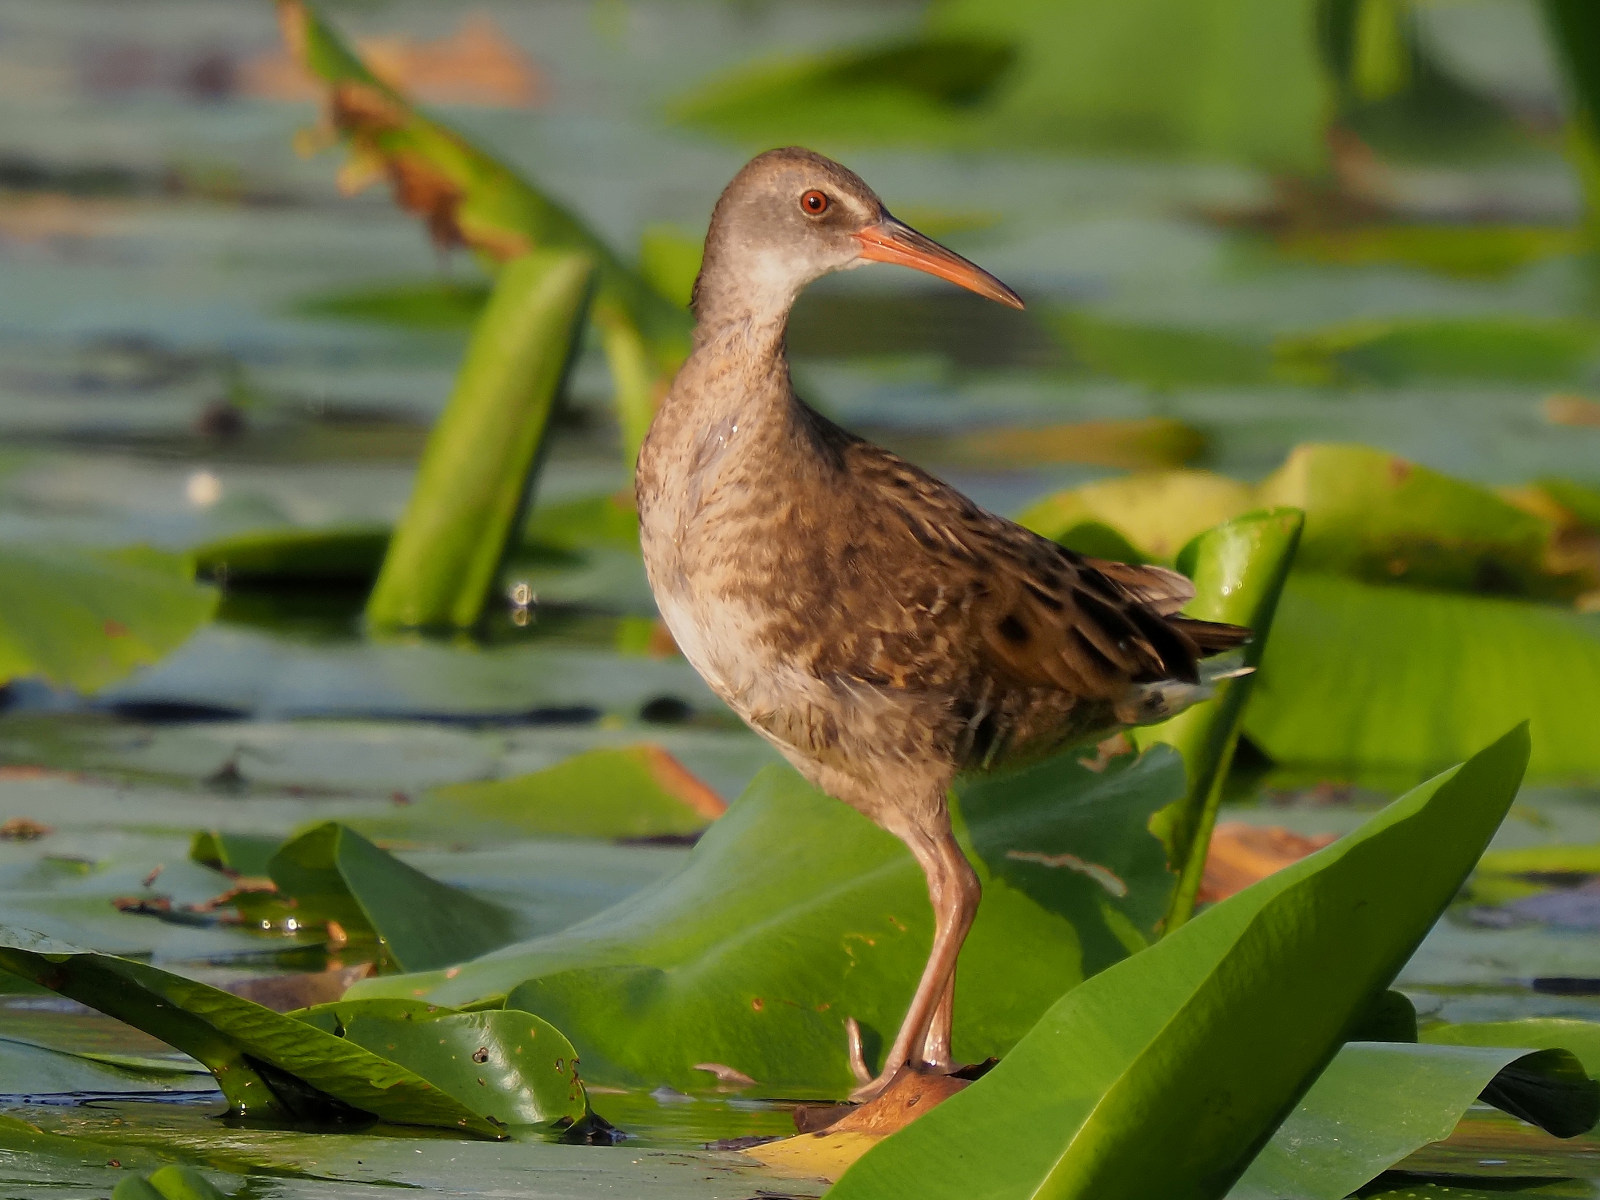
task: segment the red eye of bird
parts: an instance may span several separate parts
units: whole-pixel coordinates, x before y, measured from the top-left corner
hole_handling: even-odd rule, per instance
[[[820,190],[812,189],[803,194],[801,198],[801,206],[806,213],[813,216],[822,214],[827,210],[830,202],[828,196]]]

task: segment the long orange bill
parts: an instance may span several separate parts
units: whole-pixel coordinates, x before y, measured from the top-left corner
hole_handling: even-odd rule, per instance
[[[861,246],[861,259],[905,265],[953,282],[975,293],[1018,309],[1025,308],[1022,299],[999,279],[893,217],[885,216],[884,220],[853,235]]]

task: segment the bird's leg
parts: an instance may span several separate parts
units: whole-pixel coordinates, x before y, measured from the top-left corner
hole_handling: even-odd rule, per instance
[[[919,1067],[935,1072],[947,1073],[954,1067],[951,1055],[951,1029],[953,1017],[954,977],[952,976],[934,1009],[917,1063]]]
[[[939,1025],[935,1040],[944,1046],[939,1056],[948,1061],[949,1017],[938,1020],[946,995],[952,991],[957,958],[977,907],[980,893],[979,882],[949,827],[948,818],[940,813],[940,828],[934,833],[921,829],[893,830],[904,839],[925,872],[935,919],[934,939],[922,977],[879,1076],[852,1092],[851,1099],[863,1102],[881,1093],[905,1065],[921,1066],[933,1025]]]
[[[948,921],[959,930],[957,945],[962,944],[976,914],[981,892],[978,877],[952,834],[938,844],[939,853],[946,861],[946,873],[949,881],[943,900],[949,910]],[[919,1057],[919,1065],[928,1070],[946,1072],[952,1069],[951,1038],[957,957],[952,955],[944,988],[932,1013]]]

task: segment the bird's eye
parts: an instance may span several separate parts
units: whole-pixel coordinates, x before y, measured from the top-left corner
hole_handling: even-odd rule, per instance
[[[829,197],[822,191],[813,189],[804,193],[800,199],[802,209],[809,215],[815,216],[820,215],[828,209],[830,202]]]

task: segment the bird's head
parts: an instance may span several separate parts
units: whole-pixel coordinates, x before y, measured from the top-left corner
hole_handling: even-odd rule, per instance
[[[781,317],[804,286],[825,274],[874,262],[898,263],[941,277],[986,297],[1022,309],[1021,298],[997,278],[893,217],[876,194],[859,176],[834,161],[800,147],[768,151],[749,162],[726,187],[713,211],[701,273],[695,288],[695,311],[704,318],[707,305]]]

